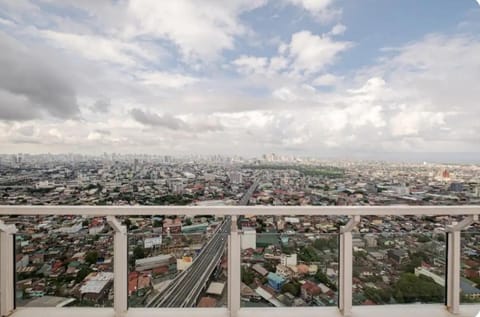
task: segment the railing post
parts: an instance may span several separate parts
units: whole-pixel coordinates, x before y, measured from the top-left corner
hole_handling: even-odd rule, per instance
[[[460,285],[461,263],[461,231],[475,222],[478,221],[478,215],[467,217],[460,222],[447,227],[448,237],[447,241],[448,245],[447,272],[447,297],[446,304],[448,310],[453,314],[458,314],[460,305]]]
[[[5,225],[3,221],[0,221],[0,259],[1,263],[0,270],[0,316],[8,316],[15,310],[15,277],[16,271],[14,261],[14,235],[17,231],[15,225]]]
[[[230,311],[230,317],[237,317],[240,307],[241,269],[241,262],[240,237],[238,232],[237,223],[237,216],[231,216],[231,228],[229,237],[228,242],[228,304]]]
[[[344,316],[350,316],[352,307],[352,273],[353,269],[352,238],[352,230],[360,221],[360,216],[353,216],[346,225],[340,228],[340,241],[339,252],[340,256],[339,263],[340,274],[339,285],[339,309]]]
[[[127,231],[126,226],[122,225],[114,216],[108,216],[107,219],[108,224],[114,229],[114,295],[114,308],[116,317],[122,317],[126,315],[128,307],[127,301],[128,297],[128,279],[127,281],[128,268]]]

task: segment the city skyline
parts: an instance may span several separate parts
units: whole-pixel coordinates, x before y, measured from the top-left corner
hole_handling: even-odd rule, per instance
[[[2,0],[0,4],[0,66],[4,71],[0,77],[0,153],[75,153],[98,154],[106,152],[176,155],[199,154],[236,154],[250,157],[272,152],[287,155],[331,158],[478,163],[480,128],[478,102],[480,96],[475,84],[479,81],[480,53],[480,8],[475,1],[405,1],[387,4],[382,1],[351,2],[338,0],[309,1],[305,0],[207,2],[200,8],[191,1],[179,1],[172,5],[150,1],[86,2],[14,1]]]
[[[255,155],[245,155],[233,153],[214,153],[202,154],[188,153],[173,155],[167,152],[166,153],[106,152],[98,152],[94,153],[72,152],[61,152],[55,153],[47,152],[31,153],[25,152],[13,153],[0,153],[0,162],[18,159],[22,162],[31,159],[44,159],[49,157],[53,160],[75,158],[90,159],[129,160],[136,158],[151,160],[169,158],[176,160],[213,160],[217,159],[228,160],[232,162],[258,160],[263,161],[268,156],[274,155],[278,158],[270,161],[279,163],[298,162],[308,162],[315,164],[326,162],[375,162],[389,164],[435,165],[479,165],[480,161],[477,153],[427,153],[430,155],[425,157],[425,153],[403,153],[409,155],[401,156],[397,156],[402,153],[384,153],[382,157],[375,156],[376,153],[366,153],[365,156],[352,156],[346,154],[342,156],[302,155],[275,153],[259,153]],[[424,159],[429,156],[431,159]]]

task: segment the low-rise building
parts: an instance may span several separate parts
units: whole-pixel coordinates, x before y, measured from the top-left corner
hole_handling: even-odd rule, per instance
[[[165,254],[156,256],[140,259],[135,260],[135,270],[141,272],[151,270],[158,272],[163,272],[174,271],[176,268],[176,259],[172,255],[168,254]]]
[[[267,276],[269,286],[273,288],[276,292],[280,291],[282,286],[286,283],[286,279],[283,277],[275,273],[270,272]]]
[[[321,294],[321,290],[319,286],[314,283],[310,281],[305,281],[305,283],[301,285],[300,289],[301,293],[301,298],[306,301],[311,301],[315,295],[316,296],[317,296]]]
[[[113,272],[93,272],[86,277],[83,284],[80,288],[79,291],[82,299],[87,299],[93,301],[98,301],[106,298],[110,289],[113,284],[113,280],[114,276]]]

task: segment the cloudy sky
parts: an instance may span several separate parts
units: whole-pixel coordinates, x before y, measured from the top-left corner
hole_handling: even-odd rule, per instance
[[[101,153],[108,152],[172,154],[237,154],[250,156],[271,152],[293,155],[323,157],[451,159],[480,161],[480,5],[474,0],[360,0],[207,0],[203,1],[111,0],[0,0],[0,153],[29,152],[33,153],[60,152]]]

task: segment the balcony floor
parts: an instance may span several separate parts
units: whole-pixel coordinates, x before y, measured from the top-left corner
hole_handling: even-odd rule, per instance
[[[450,314],[442,305],[426,304],[414,304],[410,305],[361,306],[353,307],[351,317],[373,317],[377,316],[400,317],[411,316],[420,317],[422,316],[429,317],[433,316],[438,317],[473,317],[480,316],[480,305],[463,305],[460,310],[460,314],[456,315]],[[310,317],[340,317],[342,316],[336,307],[331,307],[317,308],[309,307],[303,308],[244,308],[239,311],[238,317],[249,317],[264,316],[287,317],[295,316]],[[10,316],[15,317],[83,317],[87,316],[92,317],[115,317],[113,309],[109,308],[19,308],[15,313]],[[153,317],[164,316],[187,317],[229,317],[228,309],[220,308],[164,309],[132,308],[128,312],[124,317]]]

